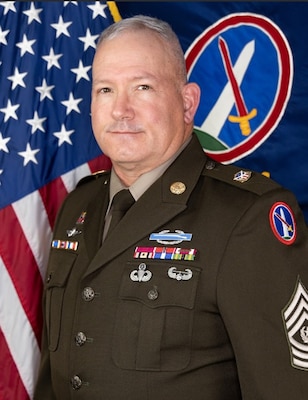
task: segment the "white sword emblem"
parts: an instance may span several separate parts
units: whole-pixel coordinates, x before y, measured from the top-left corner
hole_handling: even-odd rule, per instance
[[[218,138],[220,132],[226,120],[230,114],[233,106],[235,102],[231,85],[230,81],[228,81],[212,109],[207,116],[200,128],[203,131],[211,134],[212,137]],[[240,54],[233,67],[233,72],[239,86],[241,85],[243,79],[247,69],[253,56],[255,49],[255,41],[253,40],[246,44]]]

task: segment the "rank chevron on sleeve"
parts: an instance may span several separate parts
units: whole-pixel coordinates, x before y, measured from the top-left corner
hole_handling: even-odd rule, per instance
[[[287,306],[282,310],[283,314],[283,319],[285,326],[290,352],[292,366],[299,369],[308,370],[308,294],[307,290],[298,277],[298,280],[293,294]]]

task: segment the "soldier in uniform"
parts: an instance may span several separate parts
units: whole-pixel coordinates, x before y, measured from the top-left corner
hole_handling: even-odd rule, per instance
[[[64,202],[58,215],[52,242],[44,292],[44,327],[41,364],[34,400],[171,400],[274,400],[306,400],[308,396],[308,243],[307,228],[301,211],[293,195],[272,180],[257,173],[219,164],[206,156],[193,130],[193,120],[199,101],[199,87],[194,83],[187,83],[183,53],[178,40],[168,24],[150,17],[136,16],[116,23],[105,30],[99,40],[93,66],[92,118],[95,137],[102,150],[112,161],[112,170],[100,173],[82,180]],[[119,206],[113,198],[120,191],[133,197],[133,202],[116,226],[112,227]]]

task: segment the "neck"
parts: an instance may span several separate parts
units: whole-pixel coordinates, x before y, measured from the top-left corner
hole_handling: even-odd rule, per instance
[[[137,167],[133,168],[126,168],[117,164],[113,164],[113,168],[118,177],[121,181],[122,183],[125,187],[129,187],[134,183],[135,183],[140,176],[147,172],[151,170],[152,169],[141,169]]]
[[[113,168],[115,172],[121,181],[124,186],[129,187],[136,182],[138,178],[144,174],[154,170],[157,168],[161,167],[166,169],[178,156],[183,150],[187,145],[191,139],[192,136],[189,136],[181,146],[177,150],[174,154],[165,161],[161,157],[161,162],[154,165],[140,165],[140,163],[119,163],[113,162]]]

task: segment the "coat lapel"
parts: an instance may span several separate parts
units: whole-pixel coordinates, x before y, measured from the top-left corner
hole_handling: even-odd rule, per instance
[[[104,220],[108,205],[109,199],[109,187],[110,177],[109,175],[99,184],[98,189],[91,199],[88,206],[87,211],[87,222],[84,228],[84,235],[85,245],[88,253],[89,259],[92,259],[98,250],[101,246],[102,240],[102,234],[104,226]]]
[[[190,143],[175,161],[168,169],[163,176],[158,179],[129,210],[114,230],[106,239],[100,248],[90,264],[86,274],[87,275],[93,272],[145,237],[186,209],[188,200],[196,184],[205,165],[206,157],[197,139],[194,135]],[[174,194],[170,189],[175,182],[179,182],[184,183],[186,187],[182,194]]]

